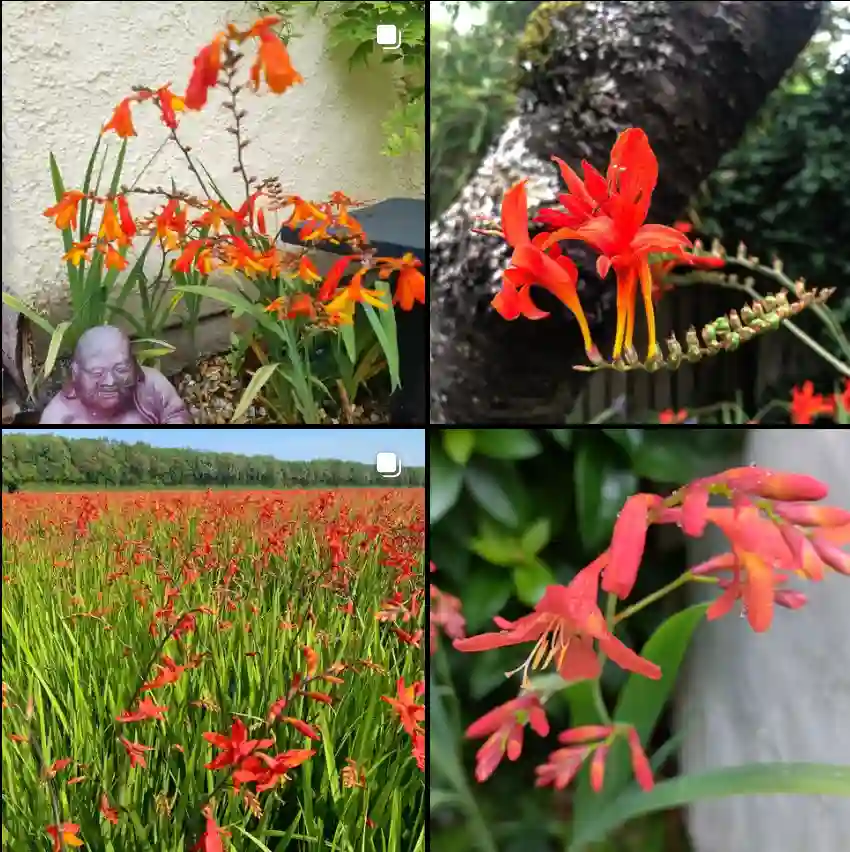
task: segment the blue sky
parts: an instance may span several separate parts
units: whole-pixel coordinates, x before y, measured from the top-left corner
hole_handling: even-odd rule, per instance
[[[425,466],[425,429],[350,429],[335,427],[325,429],[204,429],[64,429],[3,429],[4,434],[14,432],[32,435],[52,434],[67,438],[104,438],[132,443],[141,441],[157,447],[180,448],[251,455],[270,455],[282,460],[338,459],[368,463],[374,463],[377,452],[395,452],[403,466]]]

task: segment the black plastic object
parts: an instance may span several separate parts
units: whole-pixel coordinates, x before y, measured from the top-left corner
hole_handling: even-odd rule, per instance
[[[391,422],[404,425],[426,425],[428,315],[426,306],[415,304],[411,311],[396,310],[400,371],[403,386],[391,397]],[[421,270],[427,276],[425,250],[427,234],[425,200],[402,198],[391,198],[372,205],[353,209],[353,215],[362,227],[377,256],[400,257],[410,252],[423,263]],[[351,253],[347,246],[321,242],[308,244],[313,248],[341,255]],[[283,227],[277,236],[281,241],[291,244],[306,245],[299,240],[297,230]]]

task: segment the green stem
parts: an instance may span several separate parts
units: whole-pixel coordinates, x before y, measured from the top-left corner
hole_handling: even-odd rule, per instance
[[[697,576],[693,575],[690,571],[686,571],[680,577],[656,591],[647,596],[640,601],[620,612],[614,619],[614,624],[617,624],[647,607],[660,599],[669,593],[689,582],[702,582],[717,583],[716,578]]]

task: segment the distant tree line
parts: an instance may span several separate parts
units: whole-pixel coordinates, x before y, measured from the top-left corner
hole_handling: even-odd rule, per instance
[[[403,467],[400,477],[388,479],[379,476],[373,465],[342,460],[284,461],[268,456],[250,456],[179,449],[158,448],[139,442],[133,444],[110,440],[68,439],[51,435],[29,435],[11,434],[2,437],[2,468],[4,490],[18,490],[29,485],[124,487],[146,487],[183,486],[294,489],[330,487],[390,487],[425,486],[425,471],[424,467]]]

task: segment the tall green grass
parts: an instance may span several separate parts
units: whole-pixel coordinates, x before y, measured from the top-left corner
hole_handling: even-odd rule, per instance
[[[77,536],[74,517],[84,496],[4,495],[2,834],[2,850],[21,852],[52,848],[45,827],[58,821],[78,823],[85,849],[106,852],[180,852],[191,849],[203,828],[201,809],[210,797],[218,825],[230,832],[225,850],[424,851],[424,778],[411,754],[410,740],[381,696],[395,697],[398,678],[408,684],[423,678],[422,650],[403,641],[375,616],[394,589],[395,569],[385,564],[384,542],[421,551],[421,536],[411,530],[411,499],[379,502],[345,497],[322,519],[312,495],[287,502],[278,494],[253,494],[241,506],[231,498],[152,495],[144,499],[110,496],[83,536]],[[242,718],[254,738],[274,736],[270,755],[289,749],[316,748],[315,756],[289,773],[290,781],[256,797],[260,810],[230,787],[227,771],[203,768],[217,752],[202,736],[204,732],[228,733],[234,718]],[[287,694],[297,673],[307,674],[306,646],[319,653],[318,673],[337,667],[342,684],[313,681],[307,688],[331,694],[332,706],[297,694],[282,713],[307,722],[322,735],[313,742],[287,723],[265,721],[271,703]],[[204,661],[171,684],[143,694],[168,708],[164,719],[121,724],[116,719],[155,672],[148,664],[163,653],[183,664],[201,653]],[[184,586],[174,601],[175,614],[207,606],[216,614],[196,613],[196,631],[177,639],[160,623],[154,636],[149,629],[169,583],[186,567],[206,566],[197,580]],[[333,583],[327,540],[336,523],[349,530],[337,578],[349,577],[348,595]],[[132,768],[119,736],[148,745],[147,768]],[[365,773],[366,787],[346,787],[340,776],[349,758]],[[103,792],[120,815],[113,826],[98,810]],[[74,763],[47,779],[45,768],[65,757]],[[224,581],[228,566],[237,570],[228,586]],[[350,597],[353,614],[340,610]],[[422,582],[421,558],[416,583]]]

